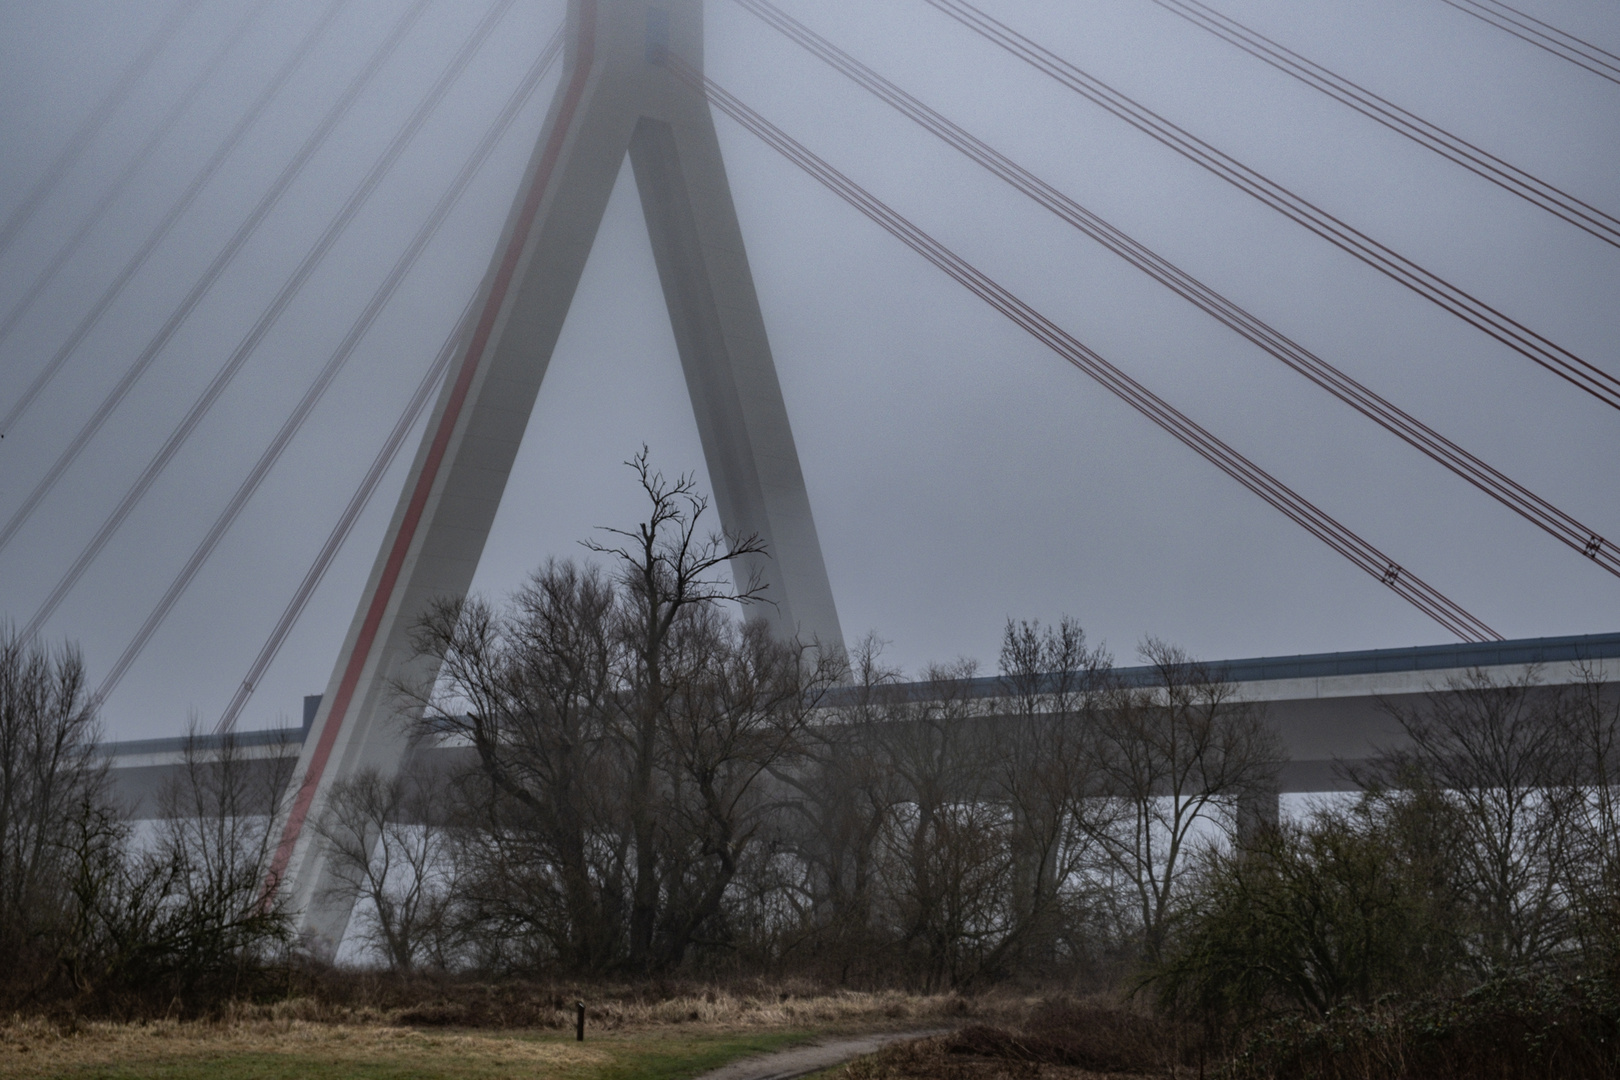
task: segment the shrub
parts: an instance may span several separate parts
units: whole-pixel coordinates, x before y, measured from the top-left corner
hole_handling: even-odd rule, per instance
[[[1336,1010],[1318,1021],[1290,1016],[1259,1029],[1227,1066],[1226,1075],[1234,1080],[1454,1080],[1487,1076],[1509,1080],[1579,1080],[1620,1077],[1620,993],[1612,979],[1512,976],[1502,974],[1458,996],[1435,996]]]

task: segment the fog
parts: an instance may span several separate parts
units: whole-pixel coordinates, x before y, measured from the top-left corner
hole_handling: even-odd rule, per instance
[[[1208,659],[1447,642],[1446,631],[1137,414],[722,116],[717,124],[843,628],[850,638],[875,630],[904,667],[965,655],[992,666],[1005,619],[1076,617],[1124,661],[1152,633]],[[708,4],[708,74],[1173,404],[1508,637],[1615,631],[1620,582],[1295,374],[993,178],[731,3]],[[921,0],[779,0],[784,8],[1116,225],[1600,533],[1620,540],[1620,415],[983,41]],[[983,8],[1223,150],[1605,370],[1620,373],[1620,252],[1143,0],[982,0]],[[103,709],[113,738],[171,734],[217,718],[484,272],[562,65],[556,65],[282,460]],[[519,0],[205,420],[42,631],[82,645],[94,679],[113,663],[322,365],[563,17],[560,0]],[[594,526],[634,522],[641,495],[624,461],[646,443],[666,472],[703,471],[703,460],[628,166],[620,176],[478,572],[475,590],[499,596],[548,556],[581,558]],[[0,557],[0,618],[26,623],[482,17],[488,6],[435,0],[218,283]],[[1601,209],[1620,214],[1620,88],[1436,0],[1219,0],[1224,13]],[[10,518],[407,7],[405,0],[352,0],[143,269],[0,445],[0,515]],[[274,0],[0,349],[0,412],[9,410],[326,8],[328,0]],[[17,207],[175,6],[13,1],[0,7],[0,216]],[[211,56],[250,13],[246,2],[200,4],[0,258],[0,316],[13,308]],[[412,437],[242,717],[242,728],[297,721],[300,696],[323,690],[415,448]],[[1599,0],[1524,0],[1525,11],[1619,53],[1620,10]]]

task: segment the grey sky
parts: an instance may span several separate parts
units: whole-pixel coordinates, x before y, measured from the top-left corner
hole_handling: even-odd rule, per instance
[[[722,117],[721,137],[845,633],[879,632],[905,667],[967,654],[992,665],[1004,618],[1073,615],[1124,658],[1151,632],[1209,658],[1444,642],[1446,632],[1116,400]],[[708,65],[714,78],[1157,392],[1509,637],[1615,630],[1620,583],[1382,431],[969,163],[725,0],[710,0]],[[780,0],[792,13],[1142,241],[1570,513],[1620,540],[1620,416],[997,50],[919,0]],[[987,10],[1223,149],[1594,363],[1620,372],[1620,253],[1141,0],[980,0]],[[552,74],[287,455],[105,708],[111,736],[159,735],[217,717],[481,274],[545,110]],[[562,16],[562,0],[521,0],[195,436],[46,627],[81,642],[96,674],[112,663],[406,243]],[[478,575],[478,590],[501,594],[549,554],[577,557],[591,526],[632,521],[641,508],[624,460],[646,441],[665,470],[702,469],[701,455],[628,170],[608,211]],[[486,10],[486,4],[438,0],[324,150],[0,561],[0,617],[26,621]],[[1620,89],[1434,0],[1220,0],[1221,11],[1603,209],[1620,214]],[[405,7],[404,0],[356,0],[55,383],[0,445],[0,515],[9,517]],[[19,395],[325,6],[325,0],[278,0],[0,353],[0,412]],[[10,211],[154,31],[170,4],[0,3],[0,215]],[[205,2],[0,263],[0,311],[9,310],[248,6]],[[413,440],[242,718],[249,728],[295,717],[300,695],[322,689],[394,502]],[[1536,16],[1620,52],[1620,11],[1600,0],[1523,0]]]

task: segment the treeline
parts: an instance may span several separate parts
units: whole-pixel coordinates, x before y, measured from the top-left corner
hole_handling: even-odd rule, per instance
[[[86,688],[83,660],[75,648],[54,651],[0,631],[0,1010],[51,1008],[64,1002],[114,1013],[177,1005],[190,1009],[205,1001],[258,992],[285,972],[291,925],[283,911],[262,902],[271,815],[288,769],[265,768],[231,743],[206,754],[195,743],[160,798],[162,819],[140,830],[109,791],[106,760],[99,750],[97,721]]]
[[[1477,674],[1394,716],[1407,737],[1355,776],[1361,790],[1279,823],[1275,815],[1279,744],[1260,706],[1241,700],[1221,674],[1159,640],[1143,643],[1140,666],[1124,673],[1073,624],[1008,623],[991,688],[968,661],[938,666],[905,683],[870,637],[847,653],[774,636],[758,615],[761,544],[704,532],[706,503],[687,477],[668,482],[641,457],[634,463],[651,507],[646,521],[593,546],[597,563],[549,562],[503,605],[475,599],[435,607],[417,627],[418,662],[397,690],[416,739],[453,747],[449,771],[349,778],[313,825],[330,849],[333,880],[317,903],[355,905],[354,933],[369,962],[409,978],[803,976],[834,985],[972,991],[1005,982],[1122,991],[1159,1010],[1253,1075],[1331,1075],[1345,1046],[1371,1056],[1376,1040],[1410,1049],[1444,1029],[1470,1045],[1520,1028],[1547,1047],[1553,1028],[1586,1047],[1620,1047],[1620,824],[1615,773],[1620,701],[1594,667],[1574,686],[1539,686],[1534,670],[1508,685]],[[188,1001],[277,991],[299,956],[288,916],[264,890],[272,812],[286,775],[232,743],[192,750],[158,823],[138,831],[110,804],[78,655],[26,646],[12,635],[0,650],[0,1008],[48,1002]]]
[[[972,990],[1012,977],[1110,979],[1161,954],[1202,848],[1264,810],[1279,758],[1263,716],[1214,673],[1162,642],[1143,646],[1154,678],[1126,683],[1074,623],[1008,625],[999,668],[1006,699],[973,697],[967,661],[924,672],[937,691],[916,696],[870,638],[847,654],[777,637],[750,615],[767,599],[749,571],[765,553],[757,541],[707,534],[704,500],[687,477],[667,482],[641,458],[635,463],[650,504],[646,521],[593,546],[605,568],[552,561],[501,608],[476,599],[437,607],[417,627],[419,681],[400,684],[400,708],[421,740],[456,745],[468,765],[447,774],[350,777],[312,825],[329,847],[335,879],[316,903],[351,905],[365,959],[396,972],[585,977],[805,975],[847,985]],[[264,890],[271,817],[285,774],[231,741],[195,740],[158,821],[137,829],[112,807],[77,653],[50,654],[10,637],[0,695],[0,868],[10,1001],[155,995],[170,1000],[236,992],[295,955],[288,915]]]
[[[1149,644],[1152,683],[1123,684],[1074,627],[1009,626],[1003,660],[1005,685],[1024,689],[1010,714],[968,693],[971,664],[926,671],[935,690],[915,701],[869,640],[854,651],[853,669],[772,637],[762,623],[738,624],[698,610],[668,620],[655,673],[642,655],[651,606],[616,583],[566,564],[550,564],[500,614],[477,602],[447,609],[423,631],[445,672],[427,705],[426,734],[470,744],[474,764],[452,777],[360,778],[343,787],[321,829],[342,857],[370,939],[396,969],[470,962],[487,971],[654,975],[679,970],[808,974],[847,984],[969,990],[1014,976],[1102,975],[1137,955],[1157,956],[1172,926],[1183,886],[1208,841],[1234,835],[1245,812],[1261,817],[1278,765],[1274,739],[1256,708],[1234,700],[1227,685],[1167,645]],[[368,855],[364,838],[378,835],[382,860]],[[412,867],[392,881],[381,866]]]
[[[1405,737],[1356,776],[1362,790],[1350,801],[1318,806],[1308,815],[1207,850],[1179,903],[1168,948],[1137,977],[1164,1013],[1198,1020],[1238,1054],[1233,1075],[1320,1077],[1620,1076],[1620,815],[1620,696],[1595,665],[1581,665],[1575,685],[1543,687],[1534,670],[1502,683],[1477,670],[1429,696],[1421,707],[1391,710]]]
[[[1278,746],[1257,707],[1238,700],[1221,677],[1162,642],[1143,646],[1153,678],[1126,683],[1074,623],[1008,625],[999,668],[1004,697],[972,697],[970,662],[925,671],[931,693],[906,689],[870,638],[847,655],[773,636],[764,620],[739,621],[728,608],[761,600],[745,570],[758,545],[701,533],[705,502],[685,479],[670,483],[637,462],[651,508],[647,523],[594,547],[611,570],[551,561],[501,609],[477,600],[441,605],[417,629],[425,682],[401,687],[421,738],[468,746],[472,764],[452,777],[360,777],[345,785],[319,827],[337,853],[375,951],[397,970],[468,964],[485,971],[651,976],[673,971],[806,973],[844,983],[898,983],[926,990],[974,988],[1016,975],[1060,978],[1160,956],[1198,852],[1272,795]]]

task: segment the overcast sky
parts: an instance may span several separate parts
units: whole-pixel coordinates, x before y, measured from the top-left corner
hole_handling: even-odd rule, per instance
[[[1146,633],[1210,659],[1442,643],[1447,632],[1156,428],[723,117],[720,135],[845,635],[877,631],[904,668],[967,655],[992,668],[1005,619],[1074,617],[1127,662]],[[1620,630],[1620,583],[968,163],[727,0],[710,2],[707,65],[718,81],[1144,383],[1509,638]],[[1160,253],[1582,521],[1620,540],[1620,416],[979,39],[920,0],[779,0],[794,14]],[[1620,373],[1620,253],[1142,0],[980,0],[986,9],[1167,117],[1595,364]],[[232,532],[104,707],[110,737],[168,735],[217,718],[482,274],[557,80],[553,71]],[[82,645],[94,678],[109,668],[342,336],[561,19],[562,0],[520,0],[241,373],[45,629]],[[594,525],[633,523],[642,508],[625,460],[646,441],[664,470],[704,472],[701,453],[628,167],[613,196],[474,585],[499,596],[549,555],[579,558]],[[485,0],[438,0],[111,420],[0,557],[0,618],[26,622],[487,10]],[[1221,11],[1604,210],[1620,214],[1620,88],[1436,0],[1219,0]],[[406,8],[406,0],[354,0],[47,391],[0,443],[0,517],[10,517]],[[9,409],[315,22],[328,0],[271,0],[211,83],[8,340],[0,344],[0,413]],[[0,215],[16,207],[175,4],[5,0],[0,13]],[[0,318],[28,289],[250,6],[206,0],[0,259]],[[323,690],[415,447],[413,437],[242,718],[244,729],[297,720],[301,695]],[[1605,0],[1522,0],[1534,15],[1620,53],[1620,9]]]

